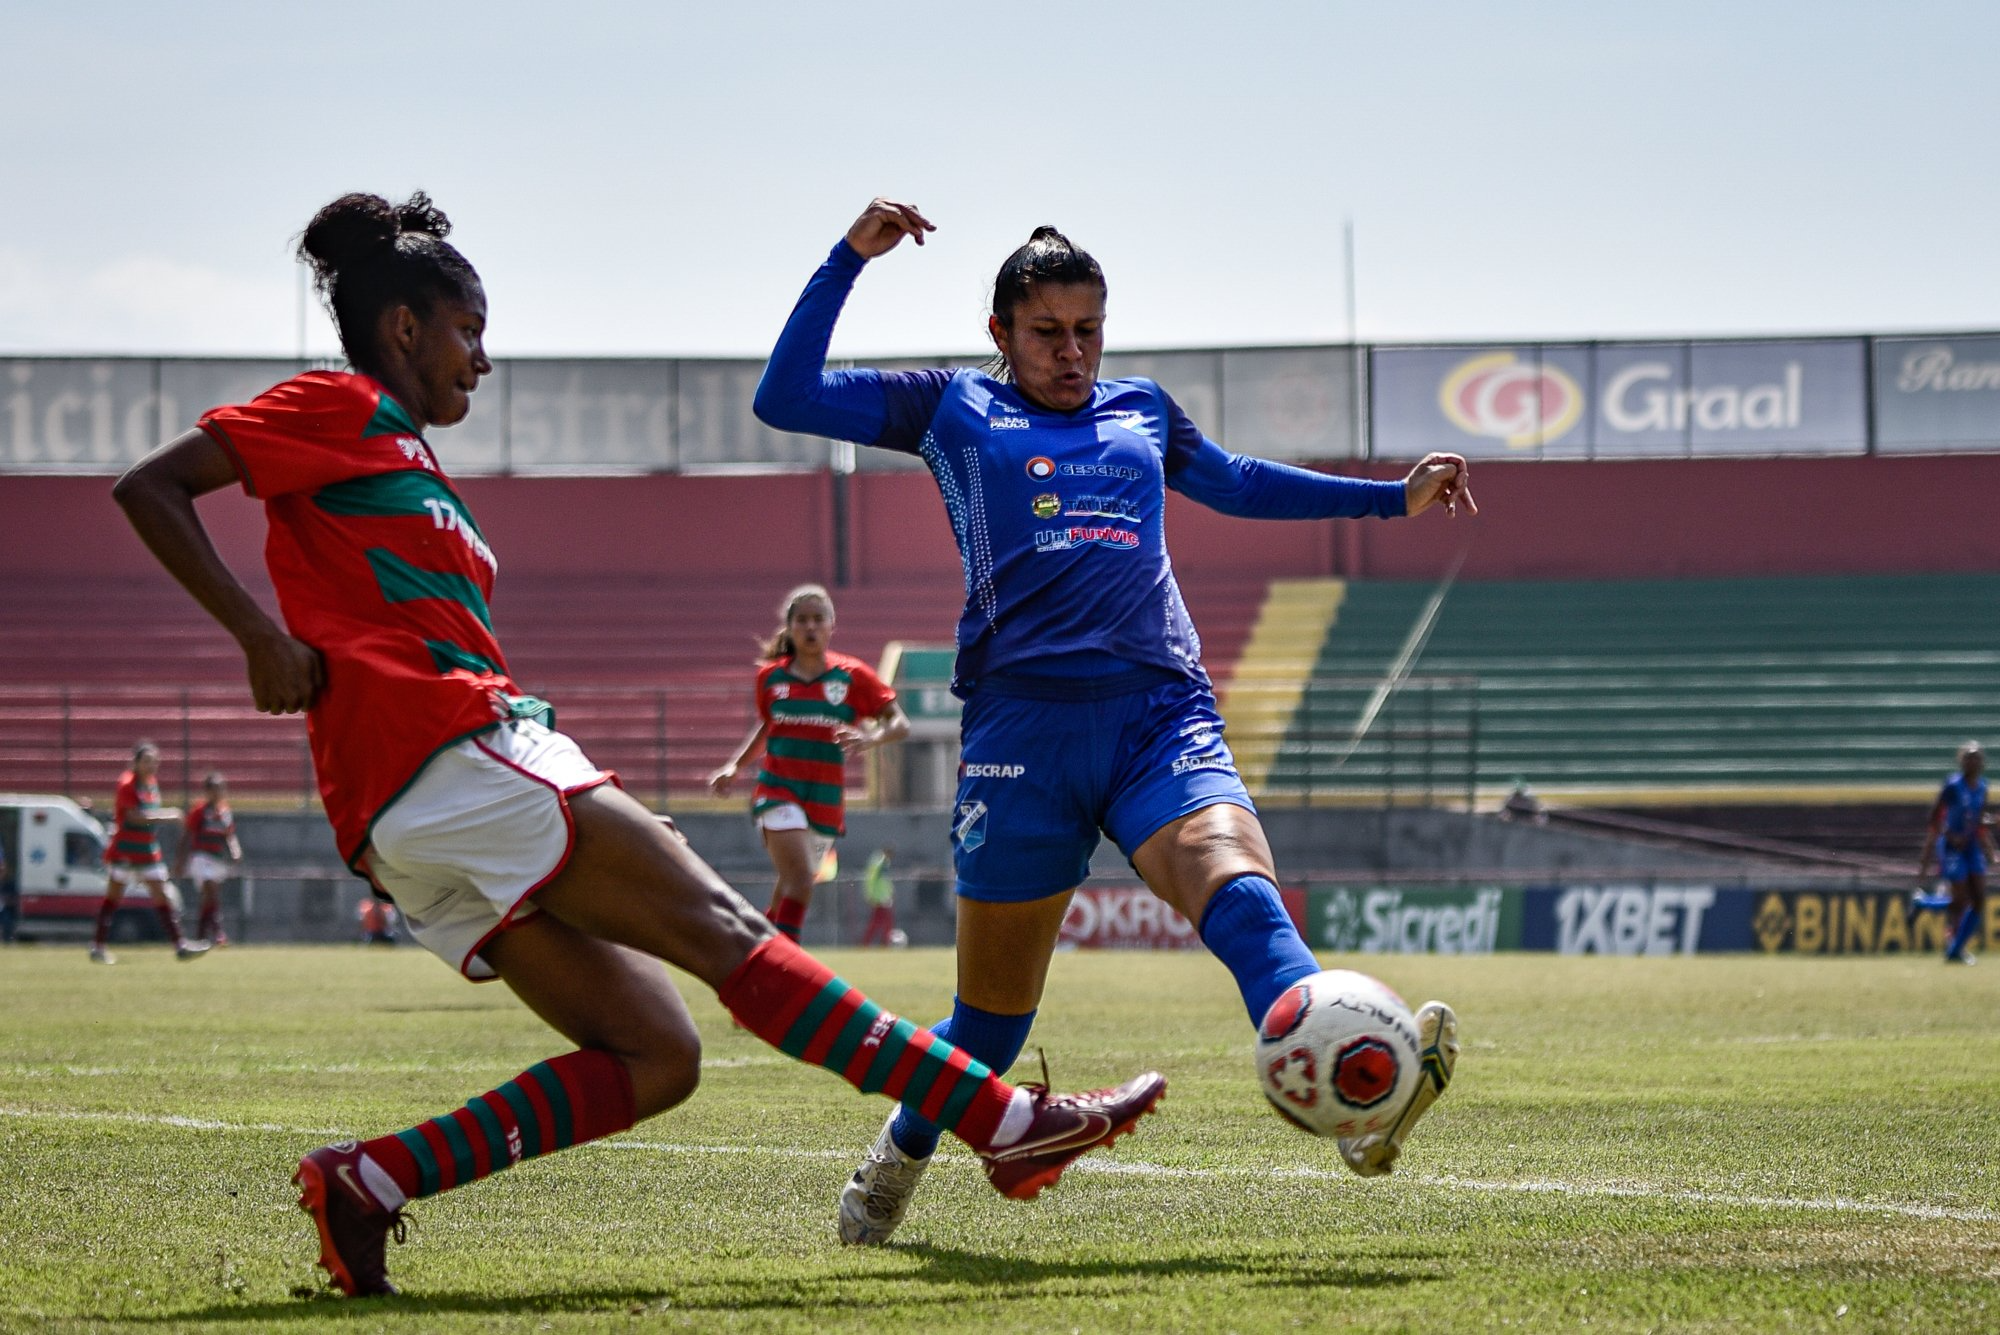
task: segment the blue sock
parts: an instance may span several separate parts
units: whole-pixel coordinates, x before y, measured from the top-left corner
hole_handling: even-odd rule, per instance
[[[1284,907],[1275,884],[1260,875],[1239,876],[1215,892],[1203,914],[1198,932],[1212,953],[1230,970],[1238,985],[1253,1025],[1259,1024],[1272,1003],[1295,981],[1319,972],[1321,967],[1305,944]]]
[[[1979,925],[1980,913],[1978,907],[1968,907],[1963,913],[1946,950],[1947,958],[1958,959]]]
[[[1021,1015],[999,1015],[970,1005],[955,997],[952,1017],[931,1027],[931,1031],[979,1060],[997,1075],[1004,1075],[1016,1060],[1031,1030],[1036,1011]],[[912,1158],[926,1158],[934,1152],[941,1134],[938,1127],[904,1106],[897,1112],[890,1132],[895,1145]]]

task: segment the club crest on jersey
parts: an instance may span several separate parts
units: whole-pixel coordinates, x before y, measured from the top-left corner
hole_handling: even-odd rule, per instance
[[[830,680],[823,686],[823,697],[828,704],[838,706],[843,703],[848,692],[848,685],[845,681],[837,680]]]
[[[1311,994],[1308,985],[1301,983],[1286,990],[1268,1009],[1260,1028],[1260,1037],[1267,1041],[1275,1041],[1294,1033],[1310,1009]]]
[[[430,460],[421,440],[415,437],[405,435],[397,437],[395,442],[407,460],[414,462],[427,469],[431,467]]]
[[[1335,1058],[1330,1082],[1335,1092],[1343,1102],[1355,1108],[1366,1109],[1382,1101],[1396,1087],[1400,1064],[1394,1050],[1379,1038],[1364,1037],[1356,1039],[1343,1047]]]
[[[1038,518],[1053,518],[1062,511],[1062,503],[1061,498],[1052,493],[1042,493],[1033,499],[1031,509]]]
[[[1046,480],[1054,475],[1055,465],[1052,460],[1044,456],[1037,456],[1028,460],[1026,464],[1026,471],[1031,478],[1039,481]]]
[[[975,800],[962,803],[957,808],[953,832],[954,840],[967,852],[975,850],[983,845],[986,839],[985,820],[988,810],[984,802]]]

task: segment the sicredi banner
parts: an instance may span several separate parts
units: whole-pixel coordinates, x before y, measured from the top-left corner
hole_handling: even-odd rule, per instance
[[[1874,341],[1875,448],[1886,454],[2000,449],[2000,336],[1980,337],[1881,338]]]
[[[1620,458],[1795,454],[1860,454],[1867,449],[1865,346],[1861,339],[1718,342],[1543,344],[1442,348],[1376,348],[1370,356],[1372,455],[1382,459],[1414,459],[1436,449],[1482,458]]]
[[[1521,903],[1519,891],[1492,887],[1342,887],[1309,891],[1307,911],[1307,943],[1320,950],[1369,953],[1483,954],[1520,947]]]

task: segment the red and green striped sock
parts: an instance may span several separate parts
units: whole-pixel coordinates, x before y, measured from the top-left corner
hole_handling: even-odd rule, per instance
[[[794,942],[799,941],[808,906],[804,901],[789,898],[775,893],[772,902],[766,913],[766,917],[779,932]]]
[[[990,1149],[1016,1091],[977,1060],[926,1029],[885,1011],[785,936],[772,936],[751,953],[718,990],[718,997],[743,1026],[796,1059],[831,1070],[865,1093],[883,1093],[979,1150]]]
[[[474,1181],[528,1159],[630,1129],[636,1118],[630,1075],[619,1059],[601,1051],[579,1050],[540,1063],[495,1090],[471,1100],[464,1108],[404,1131],[363,1142],[360,1148],[390,1179],[406,1200],[426,1197]],[[401,1206],[365,1168],[362,1177],[387,1208]]]

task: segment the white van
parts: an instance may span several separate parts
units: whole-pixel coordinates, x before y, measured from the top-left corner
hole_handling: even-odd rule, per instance
[[[0,850],[4,850],[8,877],[19,891],[18,929],[24,938],[55,935],[74,936],[79,925],[87,936],[106,890],[106,832],[96,819],[70,799],[58,796],[0,793]],[[162,936],[147,893],[136,887],[126,895],[113,928],[114,940],[150,939]]]

